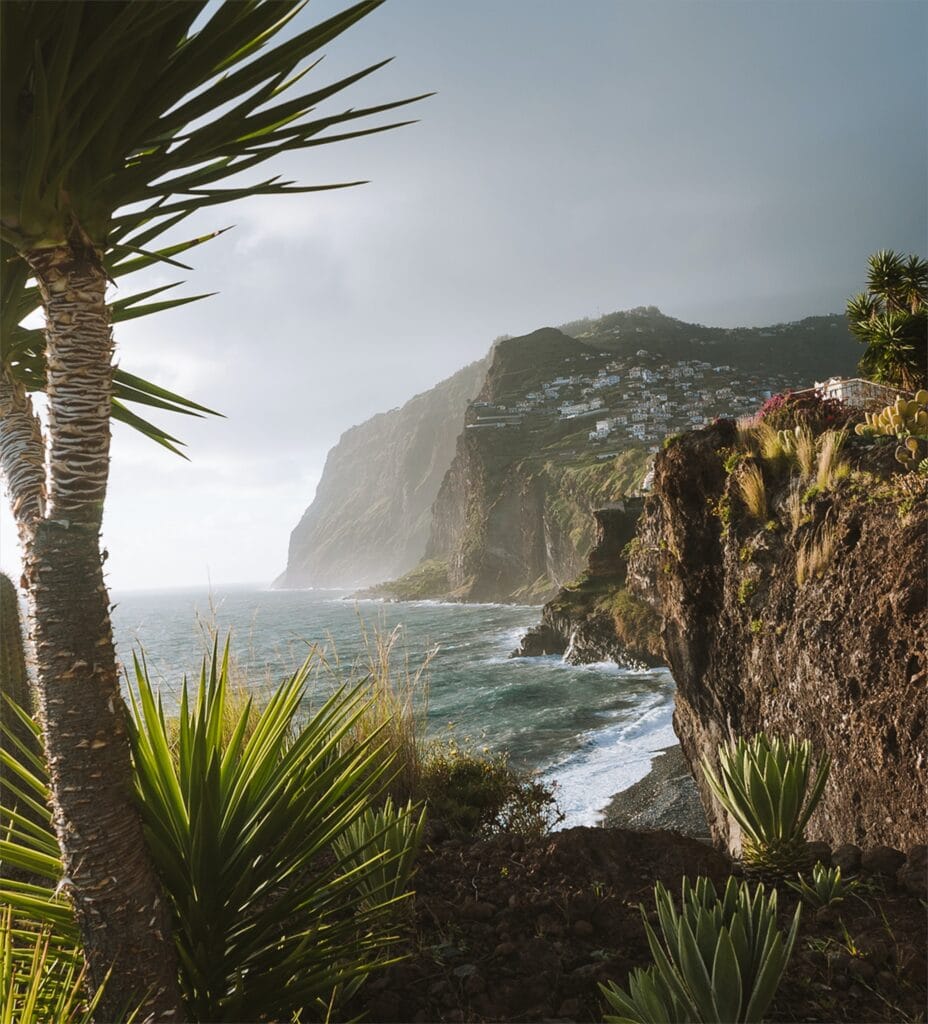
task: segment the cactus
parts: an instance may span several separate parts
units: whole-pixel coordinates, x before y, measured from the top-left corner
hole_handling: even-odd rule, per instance
[[[896,449],[895,458],[909,471],[917,471],[928,447],[928,390],[920,389],[911,401],[899,396],[895,402],[876,413],[865,413],[866,421],[855,426],[856,434],[863,437],[894,436],[902,442]]]
[[[928,457],[928,442],[915,436],[906,437],[904,444],[897,446],[895,453],[896,460],[903,465],[908,472],[919,472],[921,463]]]

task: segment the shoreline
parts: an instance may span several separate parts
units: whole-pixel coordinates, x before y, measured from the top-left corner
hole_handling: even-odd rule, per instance
[[[710,835],[696,785],[680,746],[675,744],[658,751],[653,755],[649,772],[642,779],[614,795],[604,809],[600,828],[659,829],[672,831],[703,841],[709,841]]]

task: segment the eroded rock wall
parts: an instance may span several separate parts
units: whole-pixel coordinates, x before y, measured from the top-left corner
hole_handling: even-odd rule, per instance
[[[907,490],[866,452],[848,453],[856,471],[831,490],[808,497],[795,524],[788,512],[788,483],[768,478],[768,515],[763,521],[748,515],[727,459],[736,443],[735,424],[725,422],[678,438],[657,456],[653,491],[644,511],[629,568],[629,586],[661,612],[664,651],[678,688],[674,725],[698,783],[714,837],[737,852],[741,838],[705,786],[698,765],[704,755],[715,761],[717,746],[731,734],[792,733],[831,753],[832,769],[822,802],[809,825],[810,838],[831,843],[884,844],[904,849],[926,841],[928,678],[928,596],[925,589],[928,552],[928,503],[911,487]],[[818,572],[797,579],[797,558],[827,538],[832,546]]]
[[[588,557],[586,569],[579,578],[560,590],[544,607],[540,624],[528,632],[512,656],[523,657],[562,653],[573,664],[584,664],[611,660],[626,666],[655,666],[663,663],[658,631],[659,617],[654,610],[625,591],[627,550],[634,537],[643,506],[643,498],[629,497],[593,512],[596,528],[594,545]]]

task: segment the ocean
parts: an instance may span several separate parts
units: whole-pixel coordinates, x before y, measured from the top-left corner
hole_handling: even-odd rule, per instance
[[[674,684],[667,669],[627,670],[610,663],[571,667],[558,656],[509,659],[523,632],[540,619],[538,606],[360,601],[338,591],[275,591],[242,586],[115,593],[113,619],[119,658],[131,665],[132,651],[142,649],[150,672],[170,706],[185,676],[197,677],[212,625],[223,639],[231,629],[231,649],[243,673],[259,691],[291,673],[315,650],[314,687],[324,694],[339,673],[344,679],[366,661],[364,634],[397,632],[393,649],[394,665],[416,671],[428,659],[428,729],[434,736],[448,730],[478,746],[508,751],[514,763],[536,770],[555,787],[558,803],[565,816],[561,827],[597,824],[611,797],[647,774],[653,753],[675,742],[671,724]]]

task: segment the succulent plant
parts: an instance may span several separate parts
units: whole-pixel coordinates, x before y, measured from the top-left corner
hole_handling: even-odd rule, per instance
[[[663,943],[651,927],[643,906],[641,912],[655,965],[631,972],[628,992],[611,983],[599,987],[616,1015],[604,1018],[610,1024],[745,1024],[761,1020],[775,993],[789,960],[798,928],[801,906],[797,907],[787,934],[777,927],[777,892],[773,889],[767,897],[762,883],[753,888],[731,876],[720,899],[710,879],[700,876],[693,885],[684,877],[680,911],[661,882],[655,887],[655,902]]]
[[[7,575],[0,573],[0,692],[31,713],[31,695],[26,667],[17,593],[15,585]]]
[[[742,833],[742,856],[746,869],[763,875],[782,876],[809,866],[809,856],[804,829],[823,792],[830,764],[830,757],[824,753],[818,760],[814,783],[811,779],[812,751],[811,742],[791,736],[785,741],[759,733],[749,741],[739,738],[736,742],[719,747],[719,776],[714,772],[707,758],[703,759],[703,770],[707,783],[718,800],[740,826]]]
[[[410,800],[404,808],[396,808],[389,795],[380,810],[369,808],[333,842],[336,855],[350,868],[359,869],[370,865],[371,860],[380,859],[376,869],[359,875],[358,890],[365,905],[373,909],[386,901],[398,901],[405,895],[413,872],[414,861],[421,845],[426,817],[425,809],[414,806]]]
[[[911,437],[928,441],[928,390],[920,389],[912,399],[906,399],[901,396],[878,412],[865,414],[865,422],[859,424],[854,428],[857,435],[866,437],[887,436],[894,436],[903,441]]]
[[[904,443],[898,446],[895,451],[895,458],[910,472],[919,471],[920,465],[928,456],[928,440],[919,437],[911,436],[905,439]]]
[[[26,662],[20,619],[19,602],[15,584],[6,574],[0,574],[0,748],[19,761],[28,760],[39,751],[34,735],[24,723],[19,708],[27,715],[32,715],[32,693]],[[36,816],[30,808],[14,797],[15,779],[11,766],[0,761],[0,800],[34,820]]]
[[[859,883],[856,879],[842,879],[841,867],[827,867],[819,862],[813,867],[811,883],[799,873],[796,880],[787,880],[787,885],[800,894],[805,902],[818,909],[832,906],[840,902],[851,892],[858,887]]]

